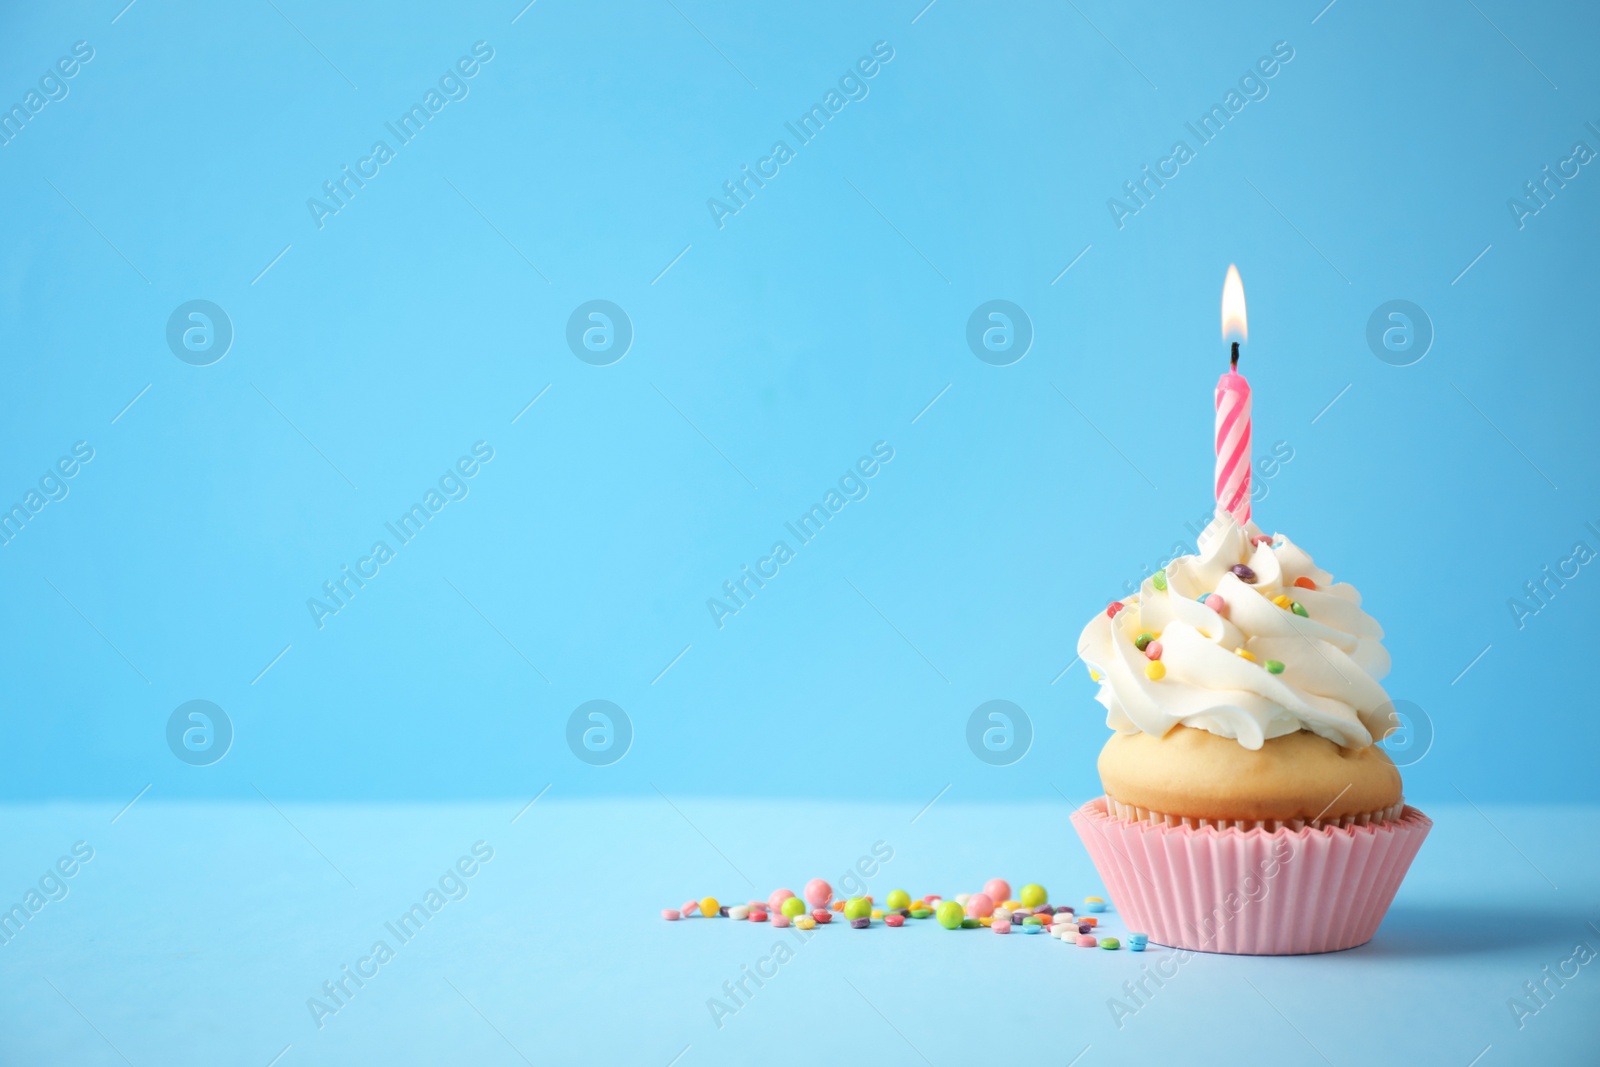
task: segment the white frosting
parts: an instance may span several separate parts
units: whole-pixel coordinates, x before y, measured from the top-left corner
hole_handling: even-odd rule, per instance
[[[1388,672],[1391,659],[1381,643],[1382,627],[1361,609],[1359,592],[1316,567],[1309,555],[1282,535],[1251,545],[1261,531],[1252,523],[1241,529],[1230,513],[1221,509],[1200,537],[1198,553],[1173,559],[1164,570],[1165,590],[1155,588],[1162,574],[1152,575],[1113,618],[1101,610],[1082,632],[1077,653],[1100,679],[1098,699],[1108,710],[1107,725],[1120,732],[1162,735],[1180,724],[1238,740],[1244,747],[1258,750],[1266,739],[1305,729],[1352,749],[1369,746],[1396,726],[1380,681]],[[1158,636],[1165,675],[1157,681],[1146,675],[1150,661],[1134,642],[1142,631]],[[1306,618],[1272,602],[1280,594],[1303,606]],[[1196,599],[1213,592],[1226,602],[1220,614]],[[1248,584],[1231,569],[1241,563],[1255,572],[1255,584]],[[1270,659],[1284,664],[1283,673],[1273,674],[1265,666]],[[1294,586],[1301,576],[1315,582],[1315,589]],[[1254,656],[1254,662],[1234,652],[1241,648]]]

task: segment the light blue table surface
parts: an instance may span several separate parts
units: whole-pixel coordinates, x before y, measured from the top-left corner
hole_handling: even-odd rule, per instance
[[[819,875],[835,881],[874,847],[893,854],[867,882],[870,891],[969,892],[993,876],[1044,883],[1058,901],[1075,902],[1102,889],[1068,820],[1068,804],[989,807],[946,796],[930,807],[700,800],[565,801],[552,791],[535,803],[411,806],[138,803],[4,808],[2,886],[9,903],[81,840],[94,854],[0,951],[0,1062],[33,1065],[617,1063],[688,1067],[716,1063],[1069,1063],[1478,1064],[1595,1064],[1600,1026],[1600,972],[1583,965],[1561,986],[1548,979],[1581,943],[1600,947],[1600,864],[1596,863],[1593,808],[1424,806],[1437,824],[1375,941],[1351,952],[1303,958],[1194,957],[1118,1026],[1108,1002],[1168,953],[1090,952],[1042,938],[945,931],[929,921],[863,932],[836,925],[814,935],[717,1025],[707,1004],[792,935],[731,921],[662,922],[658,910],[708,893],[739,902]],[[493,855],[404,943],[386,929],[477,844]],[[394,955],[319,1026],[306,1003],[381,940]],[[1507,1002],[1520,994],[1537,1011],[1518,1020]],[[1530,980],[1551,990],[1542,1007],[1526,998]],[[1103,918],[1109,933],[1125,929],[1113,910]]]

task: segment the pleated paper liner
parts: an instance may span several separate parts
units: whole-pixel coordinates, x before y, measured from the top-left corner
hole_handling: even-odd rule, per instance
[[[1087,802],[1071,818],[1128,930],[1145,932],[1160,945],[1199,951],[1254,955],[1282,955],[1327,952],[1360,946],[1373,937],[1433,822],[1409,805],[1394,820],[1366,825],[1269,830],[1186,826],[1118,818],[1108,813],[1106,797]]]
[[[1249,830],[1260,829],[1271,831],[1286,829],[1363,826],[1394,821],[1400,817],[1405,806],[1403,802],[1378,811],[1345,815],[1331,818],[1280,820],[1218,820],[1170,815],[1123,803],[1108,795],[1104,798],[1109,815],[1118,819],[1147,821],[1170,826],[1184,825],[1194,829],[1204,828]]]

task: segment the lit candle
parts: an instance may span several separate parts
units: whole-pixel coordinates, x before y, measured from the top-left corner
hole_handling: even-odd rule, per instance
[[[1250,521],[1251,459],[1250,445],[1251,427],[1251,393],[1248,381],[1237,372],[1240,341],[1247,340],[1248,327],[1242,282],[1236,266],[1230,265],[1226,276],[1221,305],[1223,341],[1232,340],[1230,369],[1220,377],[1216,389],[1215,445],[1216,449],[1215,490],[1218,505],[1230,511],[1241,528]]]

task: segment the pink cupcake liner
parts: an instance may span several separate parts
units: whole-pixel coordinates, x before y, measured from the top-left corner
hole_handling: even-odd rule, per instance
[[[1394,821],[1366,826],[1265,830],[1198,828],[1119,819],[1109,815],[1105,797],[1088,802],[1070,817],[1129,930],[1145,932],[1157,944],[1196,951],[1256,955],[1282,955],[1326,952],[1355,947],[1372,939],[1433,822],[1409,805]]]

